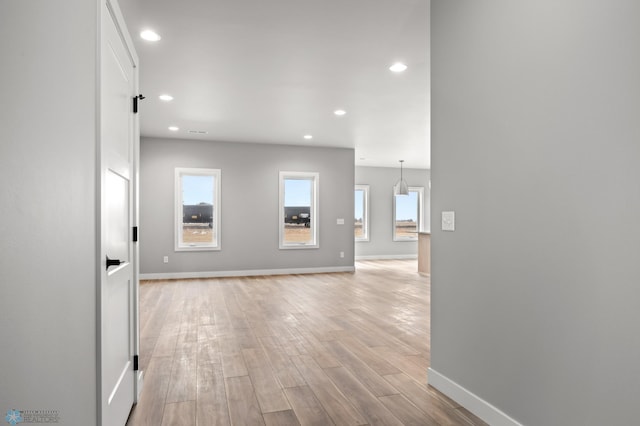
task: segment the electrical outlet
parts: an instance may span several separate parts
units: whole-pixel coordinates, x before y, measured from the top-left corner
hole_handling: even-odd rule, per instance
[[[339,253],[340,257],[340,258],[344,258],[344,252],[342,251]]]
[[[163,263],[168,263],[169,261],[169,260],[168,256],[164,256],[163,261]]]
[[[345,222],[344,218],[337,218],[337,225],[344,225],[345,223]]]

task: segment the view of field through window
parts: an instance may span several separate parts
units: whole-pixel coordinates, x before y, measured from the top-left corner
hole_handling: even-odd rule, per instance
[[[355,206],[354,213],[355,217],[354,228],[354,235],[356,239],[366,238],[365,231],[365,191],[361,189],[355,189]]]
[[[215,187],[215,175],[195,175],[183,174],[181,178],[182,214],[181,244],[215,245],[217,240],[214,211]],[[283,180],[284,188],[284,228],[283,239],[285,244],[306,244],[313,243],[313,228],[315,219],[312,215],[312,204],[314,180],[312,178],[288,177]],[[408,196],[395,196],[394,237],[399,238],[416,238],[419,230],[420,195],[418,191],[410,190]],[[366,238],[366,195],[364,189],[356,189],[354,201],[354,238]]]
[[[419,223],[418,219],[419,215],[419,192],[410,190],[408,195],[395,196],[395,207],[394,230],[396,238],[417,238],[417,233],[419,230]]]
[[[312,227],[315,219],[311,216],[311,212],[313,191],[313,180],[308,178],[284,178],[284,244],[299,243],[313,243]]]
[[[213,210],[215,207],[213,202],[214,198],[215,177],[210,175],[181,175],[181,184],[183,209],[182,228],[182,244],[204,244],[208,245],[216,243],[215,227]]]

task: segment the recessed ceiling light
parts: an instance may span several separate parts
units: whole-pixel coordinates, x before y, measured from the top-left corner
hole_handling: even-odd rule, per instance
[[[313,138],[313,136],[308,134],[306,135],[304,135],[304,139],[305,139],[309,140]]]
[[[163,94],[159,96],[159,99],[163,101],[170,101],[174,99],[171,95],[165,94]]]
[[[396,63],[395,63],[391,66],[389,68],[392,72],[399,73],[404,71],[407,69],[407,65],[406,65],[402,63],[398,62]]]
[[[347,111],[339,109],[334,111],[334,114],[338,116],[343,116],[347,113],[345,112]]]
[[[140,37],[144,39],[144,40],[156,42],[154,41],[158,41],[162,38],[157,33],[152,30],[145,30],[140,33]]]
[[[179,130],[179,127],[174,126],[171,126],[167,128],[171,131],[175,131],[174,132]]]

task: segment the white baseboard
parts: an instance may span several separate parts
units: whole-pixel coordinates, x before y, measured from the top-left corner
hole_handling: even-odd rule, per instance
[[[404,255],[373,255],[355,256],[355,260],[402,260],[417,259],[417,254],[406,254]]]
[[[523,426],[518,422],[500,410],[450,379],[434,370],[430,368],[428,370],[428,384],[432,386],[461,405],[475,415],[487,423],[492,426]]]
[[[135,388],[135,398],[134,403],[138,403],[140,400],[140,398],[144,383],[144,371],[140,370],[136,372],[135,381],[136,379]]]
[[[144,273],[139,275],[140,280],[180,279],[201,278],[239,277],[253,276],[270,275],[308,274],[342,272],[355,272],[355,266],[346,266],[344,267],[330,267],[308,268],[275,269],[253,270],[227,271],[182,272],[174,273]]]

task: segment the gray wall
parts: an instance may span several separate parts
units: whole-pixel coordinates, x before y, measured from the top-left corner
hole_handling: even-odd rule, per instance
[[[282,269],[354,267],[353,223],[354,151],[350,149],[301,147],[279,145],[247,144],[170,139],[142,138],[141,145],[140,196],[140,250],[142,274],[267,270]],[[222,199],[221,236],[222,251],[174,252],[174,171],[176,167],[221,168]],[[283,250],[278,249],[278,207],[279,175],[280,171],[306,171],[319,173],[319,249]],[[336,225],[337,218],[345,218],[345,225]],[[169,256],[169,264],[163,264],[163,256]],[[345,258],[339,258],[339,251],[344,251]]]
[[[0,418],[3,423],[7,410],[58,410],[61,417],[60,425],[93,425],[96,420],[96,178],[96,21],[98,1],[71,0],[63,2],[37,1],[0,1],[0,94],[0,277]]]
[[[370,186],[370,210],[369,214],[370,228],[370,242],[356,242],[355,254],[357,258],[412,257],[417,255],[417,242],[409,241],[393,241],[393,227],[392,223],[393,211],[393,187],[400,177],[400,168],[372,167],[359,167],[355,170],[356,184],[366,184]],[[430,171],[425,169],[404,169],[403,174],[409,186],[421,186],[425,188],[424,223],[425,230],[429,230],[430,217],[429,188]]]
[[[545,0],[528,2],[500,0],[432,0],[432,205],[435,220],[445,210],[456,211],[456,232],[432,231],[432,368],[526,425],[637,425],[640,396],[640,288],[639,280],[640,232],[640,3],[635,0]]]

